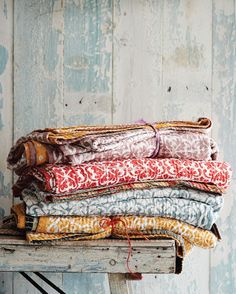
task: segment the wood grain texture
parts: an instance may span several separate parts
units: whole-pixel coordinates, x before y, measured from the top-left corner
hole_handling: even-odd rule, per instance
[[[162,69],[162,1],[143,0],[139,1],[134,0],[128,1],[124,0],[118,1],[114,1],[114,29],[113,38],[114,42],[113,61],[113,123],[134,122],[141,118],[151,121],[157,120],[159,112],[159,108],[160,104],[159,99],[162,87],[161,83]]]
[[[160,119],[196,119],[203,116],[211,117],[211,76],[212,66],[211,62],[212,40],[212,5],[211,0],[205,0],[195,1],[183,0],[177,1],[174,0],[170,1],[164,1],[163,12],[163,20],[162,24],[163,28],[162,51],[162,94],[158,98],[160,115]]]
[[[13,103],[13,84],[12,77],[13,73],[12,69],[13,45],[13,1],[0,0],[0,218],[8,214],[12,203],[11,191],[12,179],[12,173],[7,168],[6,163],[6,159],[9,149],[12,144],[12,139],[13,133],[12,129],[13,123],[13,111],[12,107]],[[1,273],[0,274],[0,294],[12,294],[12,273]]]
[[[132,122],[142,117],[148,121],[167,119],[195,119],[201,116],[210,116],[213,121],[213,136],[219,142],[221,158],[229,161],[235,171],[234,151],[236,146],[236,118],[235,79],[236,57],[235,0],[192,1],[188,0],[112,0],[73,0],[27,0],[15,1],[14,28],[14,120],[12,117],[12,55],[13,31],[12,0],[0,0],[0,137],[5,139],[0,149],[0,215],[8,212],[11,201],[9,197],[11,182],[11,174],[6,170],[5,159],[12,141],[14,121],[14,139],[36,128],[60,125]],[[225,200],[225,207],[218,226],[222,232],[223,240],[211,254],[209,268],[209,251],[197,249],[185,260],[184,271],[180,276],[160,275],[144,275],[143,281],[128,281],[128,288],[135,293],[222,293],[236,293],[236,265],[234,228],[236,223],[234,195],[236,191],[235,174],[232,186]],[[83,274],[54,274],[50,276],[69,293],[77,293],[78,289],[85,293],[109,293],[108,275],[88,273]],[[13,283],[14,293],[38,293],[20,276],[16,274]],[[0,294],[12,294],[11,281],[9,274],[0,274]]]
[[[129,243],[125,240],[108,240],[86,241],[63,242],[52,245],[34,245],[34,246],[23,240],[22,241],[11,239],[5,241],[0,239],[0,271],[33,271],[56,272],[67,272],[118,273],[127,273],[128,271],[126,264],[129,248]],[[146,242],[142,241],[132,241],[132,257],[129,263],[130,268],[142,273],[174,273],[176,266],[176,255],[175,242],[172,240],[158,240]]]
[[[109,294],[110,292],[108,280],[108,278],[106,274],[96,273],[79,273],[81,274],[73,273],[64,273],[63,276],[63,280],[64,290],[68,292],[65,293],[74,294],[78,294],[78,290],[81,293],[102,294]]]
[[[63,28],[63,19],[62,14],[63,12],[62,1],[44,0],[33,0],[31,1],[24,0],[20,1],[15,1],[14,11],[15,25],[14,30],[15,34],[14,43],[14,138],[16,139],[20,136],[34,129],[43,128],[47,126],[58,126],[63,124],[63,109],[62,105],[63,99]]]
[[[13,97],[13,92],[12,71],[13,37],[13,4],[11,0],[7,2],[2,0],[0,2],[0,136],[1,140],[0,157],[0,199],[1,203],[0,212],[0,219],[5,214],[9,213],[9,208],[12,202],[12,197],[10,196],[12,179],[12,174],[8,169],[7,171],[6,159],[9,149],[12,144],[12,129],[13,117],[12,113]]]
[[[128,289],[126,281],[125,274],[110,274],[108,275],[109,277],[110,293],[113,294],[129,294]]]
[[[211,257],[210,280],[211,278],[210,293],[236,293],[236,265],[235,236],[236,214],[235,208],[236,202],[235,198],[236,192],[236,178],[235,174],[236,166],[235,156],[236,142],[236,49],[236,9],[234,0],[230,1],[215,0],[213,3],[213,74],[212,78],[213,94],[213,119],[215,126],[213,130],[214,137],[216,137],[220,147],[221,153],[221,157],[230,162],[233,170],[233,180],[229,191],[225,196],[225,202],[223,211],[218,222],[222,235],[223,239],[212,253]]]
[[[65,36],[64,47],[64,124],[68,125],[85,124],[111,123],[111,114],[112,68],[112,0],[107,0],[97,1],[93,0],[77,1],[69,0],[65,2],[64,19],[64,32]]]
[[[63,1],[57,0],[31,0],[14,1],[14,87],[14,140],[34,129],[43,128],[50,126],[54,127],[63,125],[63,40],[64,36],[63,27],[64,23],[63,16]],[[21,276],[14,274],[14,293],[27,293],[35,294],[39,292],[26,282]],[[51,276],[59,285],[62,284],[62,274],[52,274]],[[52,290],[50,287],[44,287],[48,292]],[[40,282],[40,286],[44,285]]]

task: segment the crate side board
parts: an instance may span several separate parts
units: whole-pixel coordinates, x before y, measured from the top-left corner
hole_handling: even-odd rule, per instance
[[[129,249],[127,241],[110,240],[88,241],[63,242],[52,245],[32,245],[23,240],[5,239],[0,239],[0,271],[31,271],[54,272],[71,272],[112,273],[124,273],[128,272],[127,265],[126,266]],[[134,271],[145,273],[175,273],[176,265],[176,250],[174,241],[170,240],[158,240],[154,241],[132,241],[132,252],[129,264],[130,268]]]

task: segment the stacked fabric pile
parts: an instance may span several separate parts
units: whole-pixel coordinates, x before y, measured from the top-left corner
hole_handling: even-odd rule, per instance
[[[108,237],[123,238],[171,238],[176,241],[178,254],[181,258],[194,246],[213,248],[220,237],[215,222],[223,205],[222,194],[229,185],[231,174],[230,166],[226,163],[216,161],[218,154],[216,144],[208,135],[211,127],[211,120],[202,117],[196,122],[172,121],[147,124],[143,122],[131,125],[97,126],[85,126],[37,130],[18,140],[11,150],[8,157],[8,165],[19,177],[13,188],[13,196],[22,198],[23,202],[12,207],[12,212],[16,219],[18,228],[26,231],[26,237],[29,242],[45,242],[59,240],[69,240],[96,239]]]

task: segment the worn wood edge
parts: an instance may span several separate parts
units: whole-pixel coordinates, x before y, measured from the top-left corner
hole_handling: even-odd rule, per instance
[[[129,252],[129,247],[127,243],[122,246],[108,246],[105,242],[103,246],[86,246],[84,243],[83,246],[26,246],[23,244],[0,244],[0,271],[33,271],[56,272],[82,272],[105,273],[128,273],[127,260]],[[141,246],[145,244],[137,241],[134,247],[132,245],[132,252],[129,262],[129,266],[135,271],[146,273],[174,273],[176,269],[176,248],[171,244],[168,246],[157,245],[154,241],[152,246]]]
[[[102,240],[80,241],[59,241],[52,244],[33,244],[21,238],[12,237],[4,238],[0,237],[0,246],[3,245],[10,245],[12,246],[17,245],[15,246],[20,245],[32,247],[102,247],[106,246],[113,247],[128,247],[129,245],[127,241],[127,240],[106,239]],[[159,240],[131,240],[131,246],[133,247],[137,246],[144,247],[151,247],[155,246],[162,247],[174,247],[175,245],[175,241],[170,239],[161,240],[163,239]]]
[[[117,274],[109,273],[108,276],[109,280],[110,292],[112,294],[129,294],[128,289],[126,281],[125,274]]]

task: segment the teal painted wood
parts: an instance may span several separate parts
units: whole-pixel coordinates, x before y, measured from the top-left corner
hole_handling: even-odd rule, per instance
[[[15,1],[14,10],[15,25],[14,30],[15,37],[14,42],[14,137],[15,139],[24,134],[34,129],[62,125],[63,113],[63,56],[62,52],[63,34],[63,7],[60,5],[64,2],[49,0],[50,1],[41,0],[39,1],[33,0],[29,1]]]
[[[77,1],[65,0],[64,19],[64,33],[65,37],[64,44],[64,122],[66,125],[79,124],[94,124],[109,123],[111,120],[111,95],[112,83],[111,79],[112,73],[112,0],[107,0],[97,1],[93,0]]]
[[[234,173],[230,191],[225,196],[225,203],[223,212],[218,223],[222,233],[223,239],[211,255],[211,263],[210,276],[211,282],[210,289],[210,293],[236,293],[236,262],[235,239],[236,213],[235,209],[236,201],[235,197],[236,193],[236,178],[235,174],[236,168],[235,154],[236,144],[236,49],[236,25],[235,21],[236,17],[236,4],[234,0],[229,1],[217,0],[213,1],[213,78],[212,82],[213,92],[213,119],[215,123],[214,134],[219,144],[221,152],[221,157],[230,162]]]
[[[12,198],[10,195],[11,190],[12,174],[8,169],[7,171],[6,159],[9,149],[12,144],[12,101],[13,97],[12,86],[13,86],[12,79],[12,66],[13,32],[13,5],[11,1],[6,2],[2,0],[0,2],[0,138],[1,142],[0,153],[0,199],[1,203],[0,212],[0,219],[4,214],[9,212],[9,207],[12,202]]]
[[[25,0],[14,2],[14,17],[15,21],[14,32],[14,129],[14,138],[15,140],[20,136],[29,132],[34,129],[59,126],[63,126],[63,32],[63,1],[43,0],[34,0],[30,1]],[[14,293],[20,294],[27,293],[33,294],[39,293],[24,278],[14,273],[14,278],[13,282],[14,288]],[[62,285],[62,274],[50,274],[50,276],[59,286]],[[44,287],[49,293],[53,293],[50,287]],[[44,285],[40,280],[39,285]]]
[[[110,293],[109,288],[108,278],[106,274],[102,274],[98,273],[97,274],[89,273],[85,273],[77,274],[71,273],[73,274],[64,274],[63,277],[63,282],[64,290],[69,294],[87,293],[96,294],[108,294]]]
[[[211,116],[214,122],[213,136],[220,143],[221,157],[230,161],[235,171],[234,151],[236,146],[235,135],[235,116],[236,112],[235,99],[235,0],[191,1],[154,1],[149,0],[131,1],[81,1],[24,0],[15,2],[15,15],[14,110],[14,138],[39,127],[85,123],[91,124],[102,123],[116,122],[133,121],[141,117],[151,121],[158,119],[194,119],[201,115]],[[129,282],[129,288],[135,293],[213,293],[232,293],[236,292],[235,277],[236,257],[234,247],[235,240],[233,228],[236,223],[234,195],[236,191],[235,175],[232,187],[226,198],[224,211],[219,224],[224,239],[211,254],[210,269],[208,251],[197,249],[185,260],[184,273],[180,276],[145,276],[143,282]],[[4,196],[0,198],[1,209],[9,209],[10,203],[8,196],[11,183],[11,174],[6,170],[5,159],[12,137],[12,99],[3,99],[11,96],[10,45],[12,41],[12,1],[0,0],[0,134],[4,139],[4,148],[0,148],[0,194]],[[59,274],[52,277],[70,293],[79,289],[92,293],[108,293],[107,277],[103,275],[74,275],[68,274],[63,277]],[[15,293],[37,293],[20,277],[16,275],[13,282]],[[0,281],[1,288],[0,293],[11,293],[11,281],[8,274],[1,274]],[[112,91],[114,102],[112,106]]]
[[[64,19],[64,30],[65,34],[64,47],[64,124],[67,125],[111,123],[112,93],[112,0],[107,0],[97,1],[93,0],[77,1],[65,0]],[[64,288],[67,293],[109,293],[109,286],[106,274],[63,274],[63,281]]]
[[[191,1],[173,0],[171,1],[164,1],[162,26],[163,30],[162,44],[162,94],[158,97],[160,116],[161,119],[197,119],[203,116],[211,117],[211,60],[212,44],[211,40],[212,28],[211,18],[212,18],[212,0]]]
[[[9,149],[12,144],[12,107],[13,95],[12,89],[13,87],[12,76],[13,30],[13,1],[9,0],[9,1],[0,0],[0,218],[9,213],[9,210],[12,203],[12,199],[11,195],[12,173],[7,169],[6,162],[6,158]],[[0,273],[0,294],[12,294],[12,273]]]
[[[155,1],[149,0],[135,1],[118,0],[114,2],[114,29],[113,38],[114,42],[113,47],[113,123],[134,122],[141,118],[151,122],[157,120],[161,114],[160,96],[162,89],[162,13],[163,1]]]

